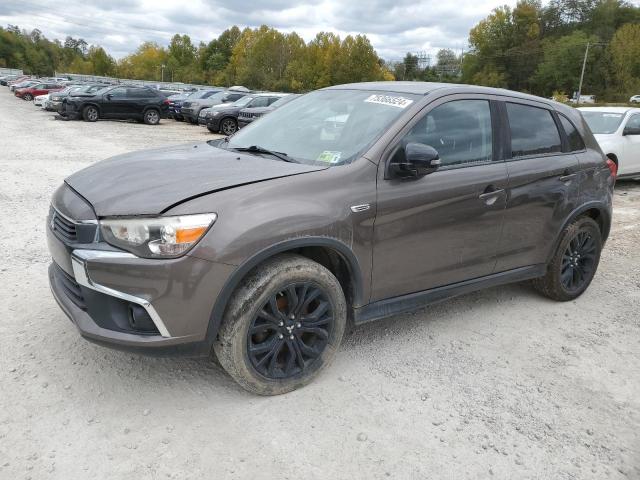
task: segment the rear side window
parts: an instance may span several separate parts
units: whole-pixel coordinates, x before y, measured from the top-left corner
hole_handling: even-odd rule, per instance
[[[150,90],[145,88],[129,88],[128,91],[128,96],[131,98],[155,98],[156,94]]]
[[[527,156],[548,154],[562,151],[560,135],[550,111],[545,109],[521,104],[506,103],[506,107],[511,131],[511,143],[512,157],[515,158]]]
[[[564,115],[560,114],[559,117],[562,125],[567,137],[569,145],[569,151],[581,151],[585,149],[585,146],[581,136],[575,127]]]

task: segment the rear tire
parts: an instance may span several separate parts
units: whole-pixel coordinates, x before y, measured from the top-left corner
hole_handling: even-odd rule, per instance
[[[160,121],[160,114],[158,110],[151,108],[144,113],[144,117],[143,120],[145,124],[152,125],[157,125]]]
[[[98,109],[94,106],[90,105],[86,107],[83,110],[82,116],[85,121],[90,122],[95,122],[99,119],[99,114]]]
[[[310,383],[333,359],[342,339],[347,319],[347,312],[345,298],[339,282],[329,270],[319,264],[299,255],[283,254],[268,260],[248,274],[232,296],[226,309],[214,348],[216,356],[223,368],[245,389],[258,395],[276,395],[289,392]]]
[[[602,236],[598,225],[591,217],[580,217],[563,230],[555,253],[551,261],[548,265],[546,276],[533,280],[533,287],[545,296],[558,301],[569,301],[578,297],[587,289],[596,273],[600,258],[602,246]]]

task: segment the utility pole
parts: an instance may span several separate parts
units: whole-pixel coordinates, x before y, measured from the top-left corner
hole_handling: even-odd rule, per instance
[[[588,54],[590,45],[589,41],[586,46],[583,62],[579,85],[578,91],[577,93],[576,104],[580,103],[581,94],[583,82],[587,59]]]
[[[161,64],[161,81],[164,82],[164,74],[165,64]]]

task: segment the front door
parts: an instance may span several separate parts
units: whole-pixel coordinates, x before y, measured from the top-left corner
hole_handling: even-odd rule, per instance
[[[541,104],[505,102],[504,111],[510,134],[510,149],[506,163],[509,177],[507,201],[503,231],[496,268],[498,272],[526,266],[545,264],[559,232],[572,211],[577,207],[580,200],[579,163],[578,157],[570,151],[563,152],[561,135],[553,113]]]
[[[129,107],[127,103],[128,102],[127,87],[117,87],[107,92],[104,97],[105,97],[102,105],[102,112],[104,117],[113,118],[126,118],[127,114],[126,113]]]
[[[401,139],[380,163],[379,170],[377,213],[374,229],[372,294],[371,301],[417,292],[491,274],[494,270],[496,249],[499,242],[505,206],[506,166],[499,158],[494,137],[495,127],[492,103],[488,98],[481,97],[441,100],[426,107],[426,112],[412,120]],[[395,178],[388,173],[388,161],[402,160],[405,145],[411,142],[423,143],[433,147],[438,151],[442,164],[438,170],[422,177],[406,179]]]

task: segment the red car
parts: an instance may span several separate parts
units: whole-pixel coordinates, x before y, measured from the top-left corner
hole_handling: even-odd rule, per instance
[[[15,96],[22,98],[27,101],[31,101],[35,96],[47,94],[51,92],[59,91],[65,88],[63,85],[52,83],[39,83],[32,86],[25,88],[17,89],[15,92]]]

